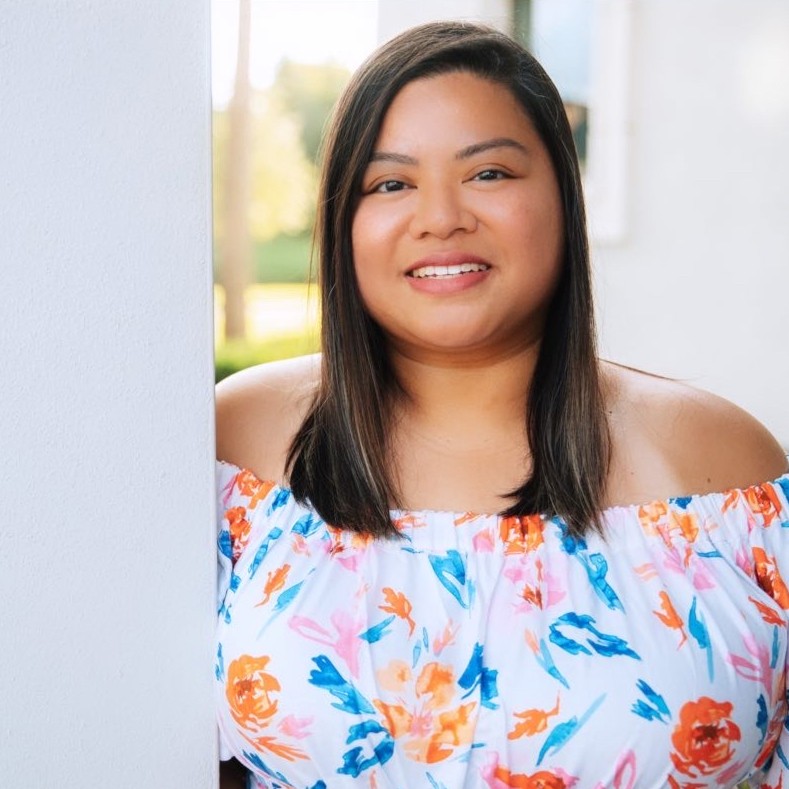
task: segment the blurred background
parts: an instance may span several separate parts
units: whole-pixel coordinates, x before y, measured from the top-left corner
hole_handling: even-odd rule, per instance
[[[311,282],[312,235],[321,130],[350,73],[377,45],[414,24],[444,18],[480,20],[512,34],[536,54],[562,92],[583,167],[598,301],[601,349],[604,357],[714,390],[752,411],[789,446],[789,414],[786,408],[786,294],[789,289],[789,201],[785,186],[789,179],[789,94],[783,80],[789,69],[789,3],[780,0],[414,0],[212,0],[214,185],[215,336],[217,380],[248,365],[317,350],[317,288]]]

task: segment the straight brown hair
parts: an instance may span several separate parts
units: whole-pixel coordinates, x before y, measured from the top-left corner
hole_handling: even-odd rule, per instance
[[[564,261],[551,303],[524,412],[531,457],[531,475],[510,496],[514,502],[501,515],[521,516],[539,513],[562,518],[574,537],[601,527],[600,513],[610,458],[609,437],[597,356],[590,264],[580,172],[572,135],[560,95],[536,59],[509,37],[483,25],[440,21],[410,29],[382,46],[357,71],[338,102],[324,145],[318,212],[317,238],[322,310],[322,374],[315,400],[290,447],[287,464],[291,488],[298,501],[308,502],[328,524],[380,537],[397,536],[389,510],[401,504],[392,469],[389,437],[393,404],[402,393],[389,362],[385,337],[363,307],[354,272],[351,226],[360,197],[361,183],[387,110],[397,93],[412,80],[455,71],[467,72],[505,86],[518,101],[548,150],[560,188],[564,218]]]

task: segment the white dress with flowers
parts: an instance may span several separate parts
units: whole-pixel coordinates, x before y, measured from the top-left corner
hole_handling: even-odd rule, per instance
[[[252,473],[222,462],[218,467],[219,567],[219,618],[215,669],[222,756],[236,758],[249,768],[251,787],[307,789],[359,787],[382,789],[570,789],[698,789],[739,785],[789,789],[789,737],[786,692],[789,555],[789,475],[754,487],[605,510],[606,537],[572,538],[560,518],[498,516],[429,511],[393,513],[403,538],[396,541],[373,540],[331,527],[283,487],[257,479]]]

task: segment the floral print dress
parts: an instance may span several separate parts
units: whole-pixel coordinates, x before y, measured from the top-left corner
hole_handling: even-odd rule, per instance
[[[289,490],[229,464],[218,464],[219,623],[215,670],[222,758],[236,757],[250,770],[250,787],[273,789],[421,789],[606,789],[696,789],[739,786],[789,789],[789,738],[786,691],[789,555],[789,475],[754,487],[605,510],[605,536],[572,537],[560,518],[484,515],[430,511],[393,513],[402,539],[385,542],[338,530],[296,501]]]

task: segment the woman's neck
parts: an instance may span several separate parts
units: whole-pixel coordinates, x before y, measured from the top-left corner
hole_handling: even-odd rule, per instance
[[[467,445],[497,444],[505,437],[522,442],[526,419],[526,402],[536,364],[539,347],[536,343],[513,352],[485,356],[470,356],[403,353],[393,349],[392,365],[405,396],[396,408],[396,423],[408,432],[415,432],[425,437],[433,436]]]
[[[399,354],[392,354],[392,364],[405,395],[396,404],[392,428],[393,458],[401,502],[406,508],[497,512],[512,504],[506,495],[522,484],[530,472],[530,459],[526,423],[526,402],[537,358],[537,347],[531,347],[515,353],[474,361]]]

